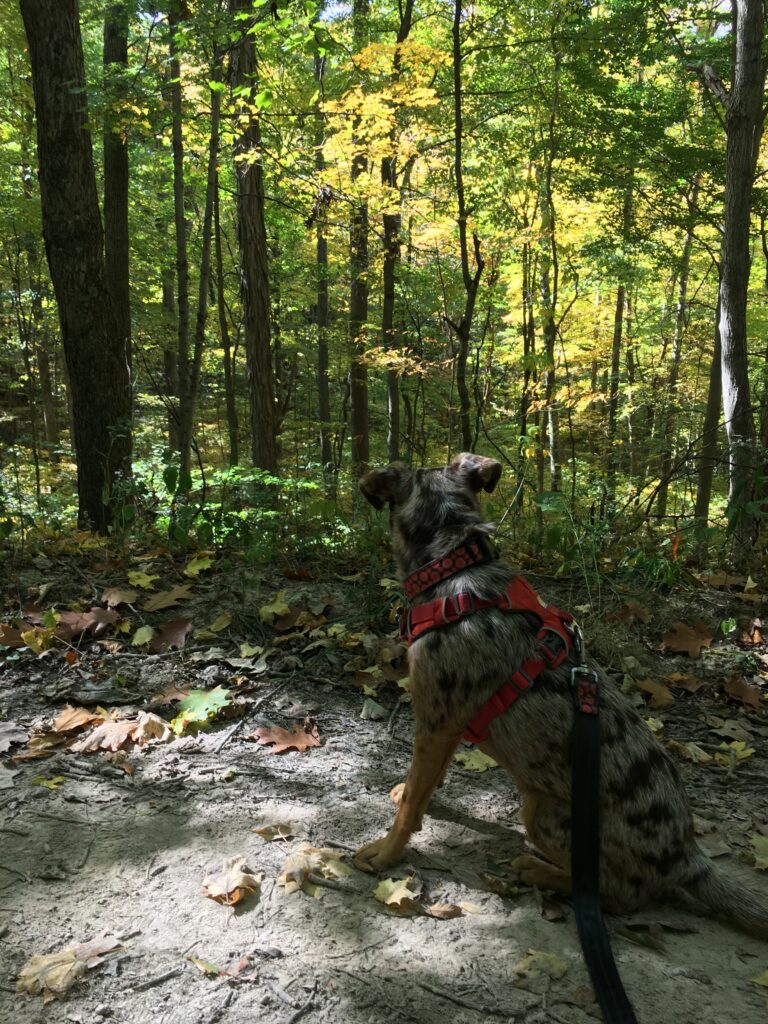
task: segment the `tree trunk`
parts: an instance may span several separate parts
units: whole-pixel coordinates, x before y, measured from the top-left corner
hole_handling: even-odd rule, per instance
[[[364,357],[369,294],[368,279],[369,262],[368,251],[368,205],[365,199],[355,197],[350,230],[350,310],[349,314],[351,410],[350,417],[350,437],[352,472],[354,476],[359,476],[367,470],[369,459],[369,425],[368,372]],[[353,0],[353,14],[354,52],[359,54],[368,44],[369,0]],[[358,135],[359,123],[353,127],[351,180],[354,193],[357,180],[367,171],[367,159]]]
[[[174,289],[174,269],[169,266],[162,269],[161,279],[162,308],[168,327],[168,337],[164,338],[163,359],[165,396],[167,415],[168,449],[172,452],[179,452],[179,411],[177,401],[179,389],[178,366],[178,352],[176,336],[176,311]]]
[[[328,250],[326,235],[327,227],[325,209],[330,199],[330,190],[322,180],[325,167],[323,148],[325,137],[324,123],[321,110],[321,100],[324,84],[325,57],[317,54],[314,61],[314,75],[319,97],[315,110],[315,163],[319,184],[315,222],[316,230],[316,302],[315,321],[317,328],[317,382],[319,427],[318,437],[322,470],[325,476],[329,472],[333,459],[330,429],[331,425],[328,337],[329,313]]]
[[[713,355],[710,370],[709,387],[702,436],[702,448],[699,465],[695,511],[695,518],[699,527],[706,527],[708,520],[714,471],[718,457],[718,433],[722,394],[721,344],[720,329],[720,300],[718,299],[714,330],[714,344]]]
[[[459,396],[459,417],[462,449],[466,451],[472,450],[472,435],[470,417],[470,398],[466,378],[469,344],[477,293],[484,266],[479,237],[473,232],[475,274],[471,273],[469,256],[467,227],[468,217],[463,175],[463,128],[461,55],[461,29],[463,0],[455,0],[452,32],[453,46],[454,138],[454,173],[456,188],[458,212],[457,220],[459,235],[462,276],[465,293],[465,307],[459,322],[447,321],[457,338],[458,346],[455,358],[456,383]]]
[[[240,280],[250,405],[250,430],[253,462],[255,466],[273,473],[277,470],[274,387],[271,351],[271,321],[268,252],[264,212],[265,205],[260,126],[253,114],[258,92],[257,65],[253,36],[248,33],[249,22],[240,20],[242,34],[233,49],[233,85],[244,90],[238,115],[246,125],[236,140],[234,148],[238,217],[238,235],[240,255]],[[229,0],[234,14],[253,11],[251,0]]]
[[[171,97],[172,128],[173,182],[176,270],[177,330],[176,374],[177,386],[176,430],[172,432],[178,442],[181,469],[188,472],[190,464],[189,436],[192,430],[185,431],[185,424],[191,423],[192,412],[188,407],[190,387],[189,323],[190,319],[189,296],[189,271],[187,251],[187,235],[185,209],[184,159],[182,127],[182,95],[180,62],[177,35],[180,25],[178,0],[172,0],[168,18],[169,27],[170,79],[169,89]]]
[[[399,125],[393,121],[388,141],[392,152],[381,160],[381,180],[385,196],[386,211],[382,214],[383,242],[382,346],[385,351],[396,349],[395,324],[395,295],[397,272],[400,262],[400,238],[401,228],[400,197],[398,187],[397,144]],[[388,457],[391,462],[399,460],[400,436],[400,401],[399,374],[396,368],[390,366],[387,370],[388,417],[387,440]],[[411,28],[413,11],[413,0],[407,0],[401,10],[400,22],[397,33],[391,80],[393,86],[397,84],[401,68],[401,47],[408,37]]]
[[[78,478],[79,522],[106,533],[112,518],[111,501],[115,484],[130,471],[131,431],[130,373],[107,285],[103,251],[103,239],[88,122],[87,96],[77,0],[20,0],[29,47],[37,121],[39,175],[45,247],[58,307],[71,390]]]
[[[607,503],[610,508],[615,502],[616,477],[619,461],[617,450],[617,435],[621,355],[625,309],[627,298],[627,286],[623,282],[618,285],[614,318],[614,325],[611,356],[611,367],[607,405],[608,409],[607,438],[608,446]],[[631,232],[634,171],[632,171],[624,195],[622,210],[622,237],[625,242],[629,240]]]
[[[686,325],[687,311],[687,293],[690,270],[690,260],[694,236],[699,188],[699,176],[694,179],[689,199],[690,215],[683,249],[680,260],[672,351],[667,383],[667,404],[661,429],[661,446],[660,479],[656,500],[657,517],[662,518],[666,515],[671,466],[674,456],[673,430],[677,412],[677,389],[682,353],[682,343]]]
[[[106,7],[103,36],[103,63],[107,100],[104,117],[103,150],[104,197],[103,204],[105,260],[107,284],[111,295],[120,340],[125,352],[125,359],[130,369],[132,363],[131,342],[131,320],[129,278],[129,240],[128,217],[129,166],[127,136],[120,122],[124,97],[124,86],[119,74],[128,66],[128,36],[129,4],[125,2],[112,2]]]
[[[724,227],[722,241],[719,327],[722,345],[723,402],[729,453],[729,502],[739,510],[734,517],[733,553],[737,562],[744,563],[756,536],[756,517],[744,508],[752,497],[755,478],[755,428],[750,400],[747,339],[747,298],[750,268],[750,211],[756,164],[763,128],[764,114],[762,108],[767,64],[761,52],[764,32],[764,6],[761,0],[732,0],[735,51],[732,84],[725,102],[726,138],[726,173],[724,207]]]
[[[223,352],[223,357],[229,448],[229,466],[236,466],[239,462],[239,430],[236,401],[234,363],[232,355],[228,318],[224,289],[224,281],[219,202],[218,175],[216,181],[214,213],[217,306],[220,335]]]

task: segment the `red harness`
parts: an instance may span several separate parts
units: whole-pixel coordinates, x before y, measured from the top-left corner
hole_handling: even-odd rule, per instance
[[[480,709],[468,725],[462,738],[475,744],[487,739],[489,724],[532,687],[538,675],[545,669],[555,669],[564,662],[573,647],[573,637],[570,629],[574,616],[551,605],[545,605],[524,577],[517,576],[510,581],[504,592],[490,599],[482,599],[466,592],[440,598],[411,608],[401,623],[401,639],[409,645],[433,629],[455,623],[467,616],[486,608],[497,608],[505,612],[533,614],[541,624],[536,636],[537,654],[525,662],[493,695]],[[464,560],[464,549],[473,545],[461,545],[447,556],[414,573],[405,583],[406,594],[411,597],[457,572],[455,556],[460,553],[460,560]],[[430,582],[425,585],[420,582],[427,570]],[[468,564],[475,564],[487,558],[472,558]],[[443,573],[434,578],[441,568]]]

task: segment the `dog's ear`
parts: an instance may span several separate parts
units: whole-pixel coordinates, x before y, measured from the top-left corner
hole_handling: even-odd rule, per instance
[[[359,481],[360,490],[365,497],[376,509],[381,510],[387,502],[396,501],[402,488],[404,476],[408,469],[402,463],[394,463],[384,468],[373,470],[365,474]]]
[[[458,455],[454,458],[449,467],[452,470],[466,474],[471,487],[476,493],[482,489],[490,493],[495,489],[502,471],[502,465],[498,461],[472,453],[465,452]]]

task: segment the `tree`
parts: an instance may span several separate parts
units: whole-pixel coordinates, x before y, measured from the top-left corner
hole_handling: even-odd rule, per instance
[[[107,531],[113,516],[116,483],[129,472],[131,455],[130,376],[124,338],[118,327],[106,279],[102,231],[88,122],[88,112],[78,0],[21,0],[21,11],[28,40],[36,111],[40,191],[46,252],[57,303],[71,390],[75,449],[78,474],[78,520],[85,526],[88,522],[101,532]]]

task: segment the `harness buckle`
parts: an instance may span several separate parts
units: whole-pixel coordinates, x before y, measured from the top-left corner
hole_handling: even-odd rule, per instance
[[[549,662],[551,666],[556,662],[559,663],[567,652],[567,644],[562,634],[554,627],[547,625],[543,625],[536,637],[537,643],[545,657]]]
[[[583,714],[598,715],[597,695],[599,678],[596,671],[589,669],[586,664],[578,664],[571,669],[571,686],[575,708]]]

